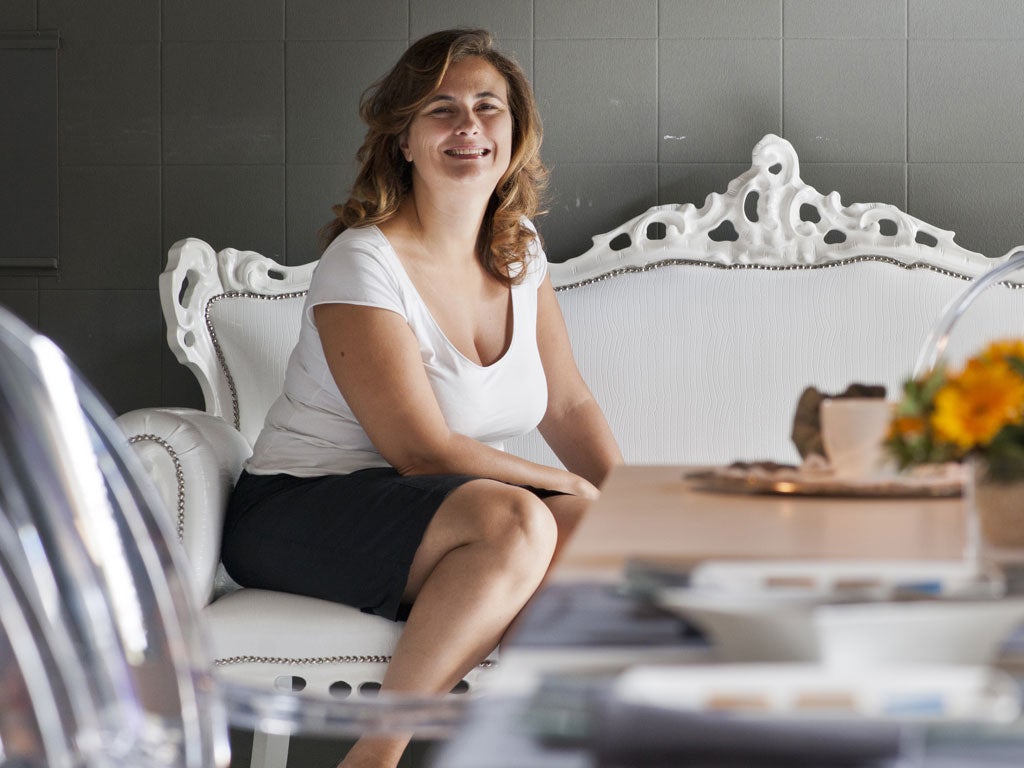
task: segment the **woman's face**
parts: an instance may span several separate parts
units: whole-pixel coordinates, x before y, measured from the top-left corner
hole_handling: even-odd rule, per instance
[[[469,57],[451,65],[437,90],[414,118],[400,144],[406,159],[412,162],[414,182],[431,186],[455,183],[478,185],[489,196],[509,166],[512,149],[512,117],[508,103],[507,83],[502,75],[489,63],[478,57]]]

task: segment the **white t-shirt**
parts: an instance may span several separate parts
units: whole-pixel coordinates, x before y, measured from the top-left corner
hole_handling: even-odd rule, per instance
[[[349,473],[363,468],[388,466],[352,413],[328,369],[312,310],[323,303],[347,303],[388,309],[405,318],[417,338],[425,370],[449,429],[500,449],[505,440],[535,428],[547,407],[547,385],[536,342],[537,291],[547,272],[546,257],[536,240],[526,262],[526,278],[512,287],[513,331],[510,346],[500,359],[486,367],[469,360],[454,347],[437,325],[387,239],[376,226],[346,230],[329,245],[315,270],[305,302],[298,341],[288,363],[283,392],[270,409],[246,468],[252,474],[285,473],[302,477]]]

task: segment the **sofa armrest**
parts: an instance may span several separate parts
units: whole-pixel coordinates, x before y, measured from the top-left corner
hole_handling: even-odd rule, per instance
[[[185,550],[196,597],[203,606],[211,599],[220,560],[221,535],[225,508],[233,486],[251,449],[240,433],[224,420],[195,409],[161,408],[145,408],[122,414],[116,421],[134,449],[171,518],[172,527]]]

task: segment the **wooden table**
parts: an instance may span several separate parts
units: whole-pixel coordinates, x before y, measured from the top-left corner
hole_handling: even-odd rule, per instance
[[[685,468],[674,466],[622,466],[613,470],[604,485],[601,497],[591,507],[562,554],[553,576],[556,581],[618,579],[628,558],[683,565],[699,560],[724,557],[758,558],[929,559],[957,559],[965,552],[965,517],[961,498],[892,499],[888,498],[847,498],[734,494],[696,491],[684,477]]]
[[[623,466],[612,471],[599,497],[564,550],[550,582],[540,591],[526,620],[504,648],[489,699],[475,709],[472,720],[440,751],[432,768],[583,768],[594,765],[593,741],[570,748],[554,748],[539,742],[525,724],[536,704],[535,695],[545,679],[580,681],[607,679],[637,664],[702,664],[710,660],[706,646],[678,638],[673,645],[657,635],[655,644],[616,637],[615,628],[628,627],[641,635],[647,625],[660,628],[656,613],[619,606],[631,598],[608,584],[619,581],[630,557],[681,566],[716,557],[759,558],[960,559],[965,547],[965,517],[961,498],[922,499],[799,497],[699,492],[684,477],[685,467]],[[1008,768],[1024,765],[1019,739],[1000,746],[999,729],[993,729],[991,743],[975,738],[962,747],[953,740],[945,747],[954,757],[943,757],[941,742],[936,749],[937,758],[920,763],[928,768],[979,765]]]

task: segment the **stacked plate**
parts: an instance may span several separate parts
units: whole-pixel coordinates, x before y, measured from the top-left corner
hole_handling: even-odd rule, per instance
[[[848,669],[883,664],[933,664],[990,665],[1005,641],[1024,620],[1024,597],[1007,597],[1001,573],[964,561],[895,562],[891,561],[710,561],[695,568],[686,587],[661,588],[654,597],[661,606],[677,613],[703,629],[711,641],[716,658],[724,662],[807,662]]]

